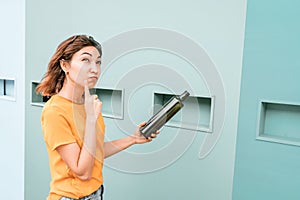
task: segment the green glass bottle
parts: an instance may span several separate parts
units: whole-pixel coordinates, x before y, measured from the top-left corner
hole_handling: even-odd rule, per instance
[[[190,95],[189,92],[185,91],[181,95],[177,95],[173,97],[166,103],[163,106],[156,114],[152,116],[146,124],[142,127],[140,129],[141,134],[146,138],[151,137],[151,134],[156,132],[158,130],[174,116],[180,109],[184,106],[182,102]]]

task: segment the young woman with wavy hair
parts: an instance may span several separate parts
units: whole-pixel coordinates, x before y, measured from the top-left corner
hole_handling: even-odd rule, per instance
[[[134,133],[127,137],[112,141],[104,142],[105,126],[101,112],[102,104],[97,95],[91,95],[89,89],[94,87],[100,77],[102,50],[101,45],[90,36],[82,35],[75,35],[62,42],[58,47],[50,60],[46,74],[36,89],[36,92],[41,94],[50,98],[45,104],[42,113],[41,120],[43,133],[48,152],[51,176],[50,191],[47,200],[87,199],[94,200],[102,200],[103,186],[103,179],[102,170],[104,158],[108,157],[121,151],[129,147],[134,144],[140,144],[150,142],[158,133],[154,133],[150,138],[145,138],[140,133],[138,129],[146,123],[140,123]]]

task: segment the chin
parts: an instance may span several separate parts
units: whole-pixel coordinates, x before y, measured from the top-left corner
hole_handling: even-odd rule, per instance
[[[90,88],[94,88],[97,82],[91,81],[93,82],[88,82],[89,89]]]

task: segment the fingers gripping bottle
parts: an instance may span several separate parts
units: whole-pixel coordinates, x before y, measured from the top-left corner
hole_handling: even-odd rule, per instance
[[[158,130],[167,122],[184,106],[182,102],[190,95],[189,92],[185,91],[181,95],[177,95],[173,97],[165,104],[163,106],[156,114],[152,116],[149,120],[144,126],[140,128],[140,131],[144,137],[149,138],[147,137],[151,137],[151,134],[156,132]]]

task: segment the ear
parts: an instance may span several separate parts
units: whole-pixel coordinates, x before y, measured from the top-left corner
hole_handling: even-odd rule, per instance
[[[63,59],[60,60],[60,65],[62,69],[65,73],[69,72],[70,66],[68,62]]]

